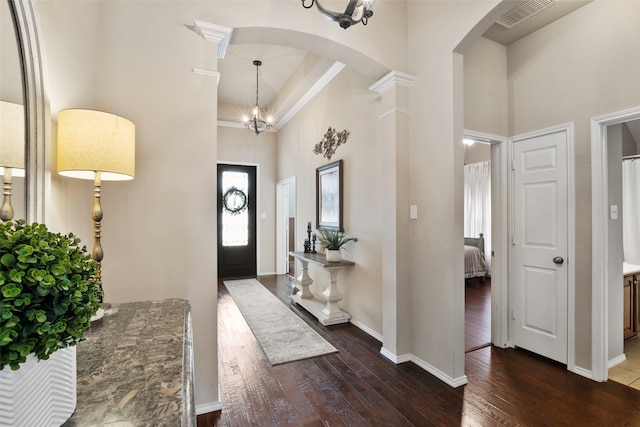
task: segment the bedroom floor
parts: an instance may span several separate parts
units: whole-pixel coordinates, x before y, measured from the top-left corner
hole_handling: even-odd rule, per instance
[[[465,288],[465,353],[479,349],[490,345],[491,341],[491,280],[489,277],[483,281],[478,278],[466,279]]]

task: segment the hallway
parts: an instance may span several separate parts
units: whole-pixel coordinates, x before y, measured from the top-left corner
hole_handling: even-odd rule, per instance
[[[409,361],[395,366],[379,353],[382,344],[351,324],[321,327],[310,314],[288,302],[294,286],[285,276],[262,276],[257,279],[284,302],[308,324],[338,349],[339,353],[273,366],[269,364],[239,311],[223,284],[219,283],[218,319],[220,362],[220,397],[224,405],[221,413],[198,416],[198,426],[275,426],[279,425],[332,426],[359,426],[382,425],[405,426],[571,425],[640,425],[640,393],[614,382],[597,383],[567,371],[564,366],[521,350],[485,347],[466,354],[467,385],[454,389]]]

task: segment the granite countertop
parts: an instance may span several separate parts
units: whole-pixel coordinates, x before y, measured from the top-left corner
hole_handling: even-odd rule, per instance
[[[176,298],[167,300],[139,302],[116,305],[100,320],[93,322],[83,341],[77,345],[77,405],[74,414],[63,426],[116,426],[120,427],[137,426],[196,426],[193,397],[193,358],[190,303]]]

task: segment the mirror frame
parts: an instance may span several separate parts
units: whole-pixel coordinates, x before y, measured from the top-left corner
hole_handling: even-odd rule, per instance
[[[25,103],[26,167],[25,187],[26,191],[26,219],[28,223],[36,222],[45,223],[45,209],[50,187],[50,172],[47,165],[49,158],[47,150],[50,138],[50,108],[43,40],[36,0],[8,0],[10,9],[13,15],[22,67],[24,103]]]

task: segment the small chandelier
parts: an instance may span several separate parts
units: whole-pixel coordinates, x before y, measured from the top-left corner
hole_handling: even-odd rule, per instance
[[[369,18],[373,15],[371,9],[376,0],[349,0],[349,1],[344,13],[337,13],[324,8],[319,2],[318,0],[311,0],[307,3],[309,0],[301,0],[303,7],[309,9],[315,4],[317,8],[326,18],[339,23],[340,27],[347,29],[352,25],[361,22],[366,26]]]
[[[257,135],[267,130],[270,130],[272,126],[272,119],[269,115],[266,120],[261,117],[263,117],[259,102],[258,68],[262,65],[262,62],[258,60],[254,60],[253,63],[256,67],[256,99],[254,107],[252,109],[251,117],[247,116],[248,115],[243,116],[242,121],[245,128],[253,132]]]

